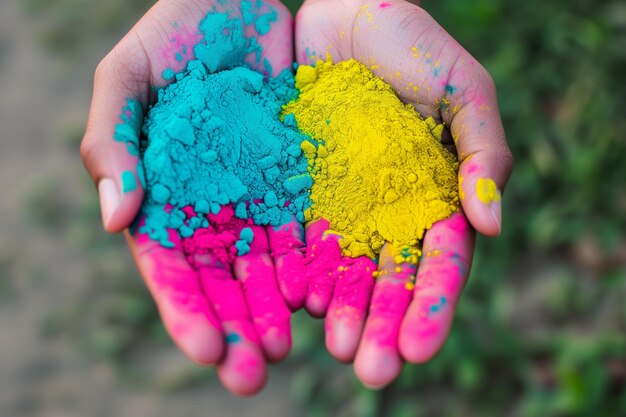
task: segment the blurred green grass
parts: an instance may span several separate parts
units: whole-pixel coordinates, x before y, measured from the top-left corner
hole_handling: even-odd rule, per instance
[[[294,353],[289,361],[296,370],[291,397],[310,416],[420,416],[424,415],[487,416],[626,416],[626,309],[622,308],[626,292],[626,165],[622,160],[626,152],[626,83],[626,3],[619,1],[560,1],[448,0],[444,2],[424,2],[424,7],[492,73],[498,87],[501,113],[517,165],[504,197],[504,234],[499,239],[479,239],[472,276],[460,305],[453,331],[442,353],[427,365],[407,367],[399,381],[381,392],[366,391],[355,381],[350,369],[336,364],[324,351],[321,325],[298,314],[295,319]],[[126,368],[125,357],[146,337],[156,343],[165,339],[154,308],[130,264],[115,269],[113,260],[123,249],[120,240],[99,234],[97,202],[91,194],[70,211],[76,214],[71,225],[59,217],[58,201],[49,198],[50,184],[44,184],[26,197],[34,217],[66,232],[77,247],[87,247],[100,283],[95,305],[72,306],[46,322],[48,333],[73,336],[91,354]],[[87,32],[93,37],[120,31],[148,8],[152,1],[28,0],[23,5],[34,18],[45,18],[41,42],[53,52],[71,55],[79,50]],[[301,2],[286,1],[293,11]]]

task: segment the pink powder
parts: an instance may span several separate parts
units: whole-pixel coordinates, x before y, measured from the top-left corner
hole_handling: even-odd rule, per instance
[[[251,315],[258,333],[262,339],[267,335],[274,335],[274,339],[289,340],[290,331],[289,327],[290,313],[278,288],[272,259],[269,254],[269,243],[265,229],[258,226],[252,227],[255,237],[251,245],[251,253],[238,257],[235,262],[235,269],[236,275],[241,283]]]
[[[319,317],[325,314],[331,299],[336,279],[335,270],[340,265],[342,260],[341,249],[338,243],[339,236],[333,235],[324,235],[324,233],[329,227],[328,221],[324,219],[320,220],[308,226],[306,231],[307,239],[307,250],[304,262],[304,268],[308,283],[308,291],[306,303],[307,308],[311,314]]]
[[[195,59],[194,50],[194,46],[202,40],[204,35],[197,30],[192,30],[184,26],[176,25],[174,34],[170,34],[170,44],[162,47],[159,53],[161,60],[158,66],[160,68],[172,68],[176,73],[184,69],[188,61]]]
[[[467,167],[465,171],[466,176],[467,175],[471,175],[479,172],[482,171],[482,168],[478,165],[470,162]]]
[[[305,258],[303,253],[304,249],[304,243],[302,226],[295,221],[289,223],[278,228],[270,228],[268,232],[271,245],[272,256],[275,260],[276,276],[282,293],[288,306],[293,310],[297,310],[303,306],[306,295],[307,287],[307,282],[304,267]]]
[[[239,235],[242,229],[251,225],[251,220],[243,220],[235,217],[233,207],[229,205],[223,206],[217,215],[209,214],[207,217],[209,221],[208,227],[197,230],[192,237],[183,240],[183,248],[188,257],[190,264],[196,266],[196,255],[208,255],[213,261],[225,266],[229,267],[233,262],[237,256],[237,249],[234,244],[239,240]],[[196,215],[191,207],[186,207],[183,210],[189,219]]]

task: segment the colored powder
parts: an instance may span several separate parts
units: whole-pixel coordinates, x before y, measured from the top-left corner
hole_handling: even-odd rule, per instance
[[[133,156],[139,156],[139,141],[141,126],[143,115],[143,110],[140,102],[128,99],[126,105],[123,109],[120,117],[121,123],[117,124],[115,130],[114,139],[119,142],[125,143],[129,154]]]
[[[498,202],[501,200],[501,196],[494,181],[492,179],[478,178],[476,185],[476,194],[481,202],[485,204],[489,204],[492,202]]]
[[[306,212],[306,221],[324,218],[330,222],[330,233],[340,234],[344,255],[355,257],[365,255],[374,259],[385,242],[391,242],[398,249],[397,262],[416,261],[419,254],[419,241],[432,224],[449,216],[458,210],[459,201],[457,180],[458,166],[455,156],[445,149],[440,142],[442,129],[430,118],[424,120],[411,105],[402,103],[392,88],[355,60],[334,64],[330,59],[326,62],[318,61],[315,66],[300,66],[296,76],[296,85],[300,92],[299,97],[285,106],[283,112],[284,116],[294,115],[299,128],[312,138],[313,142],[305,141],[300,145],[310,163],[309,172],[313,180],[311,191],[312,206]]]
[[[250,245],[252,242],[254,237],[254,233],[251,228],[245,228],[241,230],[239,236],[239,240],[234,244],[237,250],[238,256],[242,256],[248,254],[250,251]]]
[[[241,239],[242,234],[246,234],[244,230],[248,229],[252,232],[248,227],[252,222],[250,219],[245,220],[235,217],[232,206],[223,206],[217,214],[208,214],[205,218],[204,227],[187,236],[183,241],[184,253],[188,255],[188,260],[191,265],[195,265],[195,255],[210,255],[213,261],[225,266],[231,265],[236,257],[244,254],[239,252],[238,242],[245,242],[248,246],[249,252],[249,245],[252,241],[253,237],[248,235],[250,241]],[[187,209],[184,211],[186,222],[196,218],[197,214],[193,210]]]
[[[241,341],[241,337],[239,334],[233,333],[228,333],[226,336],[226,343],[229,344],[235,344],[240,342]]]
[[[162,73],[162,77],[166,80],[168,80],[172,79],[175,75],[175,73],[173,69],[169,68]]]
[[[133,191],[137,189],[137,185],[136,180],[134,174],[130,171],[123,171],[121,175],[122,187],[122,191],[125,193]]]
[[[263,75],[244,66],[247,55],[255,56],[260,49],[256,40],[244,36],[247,26],[259,26],[258,19],[263,19],[257,31],[262,32],[276,17],[274,8],[262,15],[263,2],[252,3],[243,1],[244,13],[231,18],[228,12],[210,12],[200,25],[204,38],[195,48],[197,60],[189,61],[185,72],[177,74],[174,83],[158,91],[158,102],[150,108],[143,125],[144,140],[141,149],[147,184],[143,210],[147,220],[140,230],[167,247],[171,247],[167,229],[175,229],[184,238],[192,236],[196,230],[210,226],[206,216],[219,214],[224,206],[232,206],[234,214],[241,219],[250,219],[254,224],[278,226],[290,222],[293,216],[304,221],[303,212],[310,204],[306,187],[286,185],[299,180],[307,171],[307,160],[301,153],[299,145],[307,137],[298,132],[294,118],[285,117],[281,122],[281,107],[296,96],[293,74],[286,70],[275,78],[264,79]],[[247,231],[241,238],[235,235],[233,243],[240,255],[248,252],[252,238]],[[193,217],[183,210],[188,207],[193,208]]]

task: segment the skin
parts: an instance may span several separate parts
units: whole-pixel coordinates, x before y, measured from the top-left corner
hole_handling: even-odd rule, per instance
[[[424,116],[430,115],[449,125],[459,153],[463,212],[436,224],[425,234],[423,259],[418,269],[396,264],[390,257],[391,248],[384,247],[376,283],[371,272],[377,267],[371,260],[342,258],[336,237],[324,235],[329,224],[323,220],[303,228],[295,221],[280,228],[256,228],[250,254],[238,258],[233,265],[224,265],[204,255],[187,260],[179,238],[170,232],[173,249],[166,249],[147,237],[125,233],[131,251],[173,340],[192,360],[204,365],[216,365],[221,382],[236,395],[250,395],[261,389],[267,377],[266,363],[284,359],[291,346],[287,306],[293,310],[304,307],[315,317],[326,317],[326,344],[332,355],[342,362],[354,362],[356,374],[363,383],[374,388],[385,386],[399,374],[404,362],[420,363],[431,359],[441,347],[449,331],[457,301],[468,276],[473,252],[474,230],[491,237],[501,233],[500,199],[491,199],[487,205],[477,197],[477,178],[492,179],[500,193],[509,177],[512,163],[498,112],[494,85],[487,72],[420,7],[403,1],[308,0],[297,15],[295,28],[296,58],[301,64],[330,53],[336,62],[352,57],[371,66],[374,72],[389,82],[404,101],[413,103]],[[104,228],[111,233],[125,230],[136,216],[143,198],[143,188],[122,194],[121,172],[136,172],[138,158],[128,154],[125,145],[112,139],[127,99],[136,98],[144,108],[155,99],[152,87],[164,87],[163,71],[169,68],[179,72],[193,56],[193,45],[200,40],[195,29],[215,1],[160,0],[98,65],[87,130],[80,150],[83,161],[100,192]],[[292,63],[292,18],[279,2],[265,0],[279,11],[280,19],[259,42],[276,73]],[[414,289],[407,290],[406,283],[409,276],[417,276]],[[254,297],[258,288],[267,289],[266,297]],[[174,53],[186,47],[187,52],[180,61]]]

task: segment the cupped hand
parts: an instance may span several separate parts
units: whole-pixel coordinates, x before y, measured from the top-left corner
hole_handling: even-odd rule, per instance
[[[222,262],[210,255],[187,253],[175,230],[168,233],[174,248],[165,248],[144,234],[126,232],[128,243],[141,273],[159,309],[166,328],[177,345],[193,360],[202,364],[216,364],[219,377],[225,386],[236,394],[247,395],[258,391],[267,379],[266,363],[281,360],[288,354],[291,345],[290,314],[277,285],[271,251],[282,260],[292,250],[278,232],[269,232],[264,227],[253,227],[255,235],[249,254],[236,258],[232,264]],[[154,89],[165,86],[173,73],[183,70],[189,60],[194,59],[194,46],[203,41],[203,36],[198,29],[200,21],[216,7],[240,10],[239,2],[164,0],[157,3],[104,59],[97,68],[87,130],[81,146],[81,154],[86,167],[98,187],[104,227],[108,232],[119,232],[126,229],[139,213],[144,196],[137,147],[143,114],[155,97]],[[249,65],[263,71],[265,58],[277,73],[292,64],[292,17],[279,1],[265,0],[264,8],[274,7],[279,16],[267,34],[254,33],[263,49],[261,59],[250,57]]]
[[[501,193],[512,170],[512,160],[499,114],[494,83],[485,69],[479,64],[421,8],[406,1],[358,0],[307,0],[296,17],[296,57],[299,63],[308,64],[331,55],[336,62],[353,58],[363,63],[392,86],[403,101],[413,104],[423,117],[431,116],[449,127],[460,161],[459,182],[462,211],[432,226],[424,238],[420,265],[396,264],[390,244],[382,249],[376,283],[369,272],[375,265],[367,259],[343,260],[332,235],[324,239],[324,222],[309,227],[306,233],[308,251],[320,242],[335,248],[333,258],[327,258],[326,269],[313,275],[307,271],[309,281],[305,307],[315,316],[326,315],[326,343],[329,350],[337,359],[348,362],[354,360],[356,375],[369,387],[385,386],[399,375],[404,361],[420,363],[431,359],[444,343],[451,326],[455,306],[469,274],[474,244],[474,230],[488,236],[499,235],[501,228]]]

